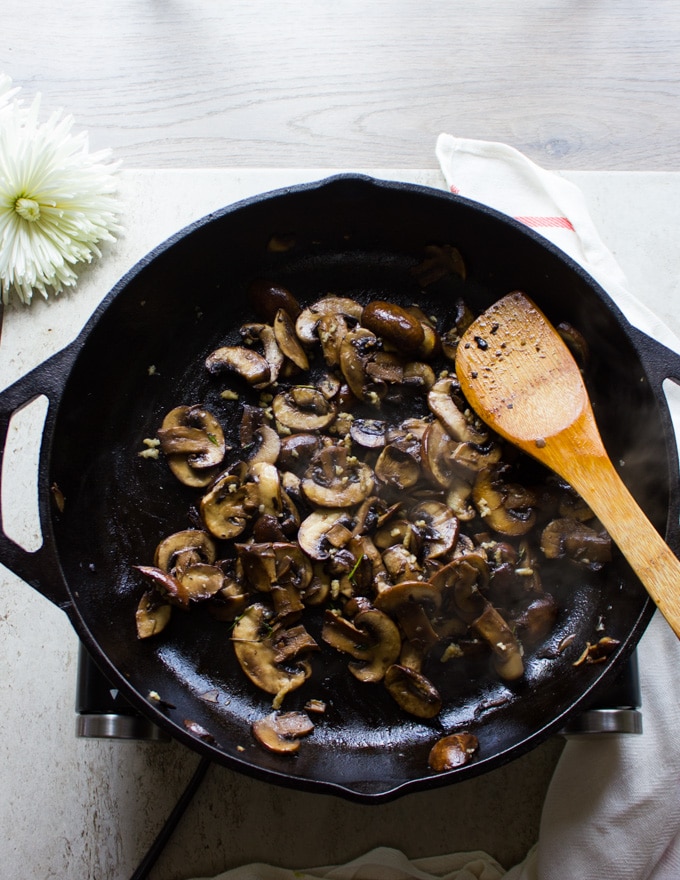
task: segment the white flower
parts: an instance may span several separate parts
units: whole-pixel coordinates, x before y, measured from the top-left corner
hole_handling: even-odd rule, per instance
[[[115,240],[114,233],[121,230],[116,220],[115,175],[118,164],[109,162],[110,150],[89,153],[86,133],[72,135],[73,118],[56,111],[43,123],[39,122],[40,95],[27,108],[15,98],[9,77],[0,75],[0,287],[3,302],[7,303],[12,292],[27,304],[36,290],[46,297],[76,283],[76,264],[92,261],[94,256],[102,256],[97,243]]]

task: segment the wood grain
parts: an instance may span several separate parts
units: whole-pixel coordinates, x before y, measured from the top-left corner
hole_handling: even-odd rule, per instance
[[[29,95],[41,91],[45,108],[65,107],[88,132],[93,148],[111,147],[131,167],[318,166],[436,167],[433,144],[438,132],[510,142],[546,167],[567,169],[672,170],[680,163],[680,81],[676,70],[680,37],[680,2],[669,0],[644,4],[637,0],[517,0],[511,4],[497,0],[439,2],[435,0],[340,0],[325,2],[219,0],[119,0],[114,4],[54,3],[43,0],[4,0],[0,14],[0,67]]]

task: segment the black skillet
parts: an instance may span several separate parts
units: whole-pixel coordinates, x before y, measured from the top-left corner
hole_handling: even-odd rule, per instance
[[[132,566],[149,563],[160,538],[187,525],[187,510],[195,496],[175,481],[163,464],[137,456],[168,410],[181,403],[204,401],[235,425],[240,408],[219,398],[220,385],[202,369],[205,356],[252,318],[245,292],[252,278],[266,276],[288,287],[302,303],[332,291],[365,300],[378,297],[422,304],[445,314],[459,294],[477,311],[513,289],[522,289],[555,321],[569,321],[585,334],[591,353],[587,381],[605,443],[636,498],[673,549],[678,552],[678,461],[662,381],[680,377],[679,357],[630,326],[605,292],[561,252],[521,225],[476,203],[428,188],[342,175],[325,181],[274,192],[227,207],[183,230],[140,262],[112,290],[75,342],[0,394],[0,424],[4,448],[10,414],[40,393],[49,398],[38,477],[42,548],[30,554],[0,534],[0,561],[64,610],[95,661],[136,708],[185,745],[232,768],[274,783],[374,804],[408,792],[452,783],[490,770],[522,754],[558,730],[626,663],[654,610],[641,585],[621,559],[597,575],[561,564],[545,572],[546,586],[560,598],[561,614],[550,642],[526,657],[526,679],[508,688],[480,666],[472,676],[455,676],[444,687],[445,707],[437,721],[423,722],[403,715],[380,686],[359,685],[341,671],[345,663],[327,656],[309,683],[289,698],[286,708],[299,708],[310,696],[328,701],[328,711],[294,758],[269,754],[253,742],[249,724],[270,709],[270,699],[254,691],[235,664],[225,626],[198,612],[183,616],[156,640],[137,640],[133,616],[143,585]],[[429,747],[443,734],[463,728],[479,736],[479,757],[464,767],[438,776],[427,768]],[[455,244],[465,257],[467,281],[448,277],[421,290],[412,271],[431,244]],[[605,633],[621,643],[609,663],[572,667],[579,650]],[[190,731],[187,720],[210,732],[209,740]],[[573,633],[572,647],[559,653],[556,644]],[[52,487],[57,487],[67,501],[61,513]]]

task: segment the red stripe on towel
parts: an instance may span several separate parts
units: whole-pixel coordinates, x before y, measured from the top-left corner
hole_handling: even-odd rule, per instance
[[[555,228],[564,228],[573,230],[574,228],[571,222],[567,217],[551,216],[516,216],[515,219],[532,228],[550,227]]]

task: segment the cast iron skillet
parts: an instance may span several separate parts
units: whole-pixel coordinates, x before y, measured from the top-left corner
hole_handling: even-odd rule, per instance
[[[49,399],[38,478],[43,546],[30,554],[0,534],[0,561],[65,611],[94,660],[134,706],[185,745],[232,768],[274,783],[374,804],[411,791],[452,783],[495,768],[532,748],[561,728],[628,659],[654,610],[643,589],[621,559],[597,577],[559,564],[546,584],[563,606],[554,636],[542,650],[528,655],[526,680],[508,687],[478,668],[473,679],[457,676],[444,688],[445,708],[437,721],[423,722],[402,715],[382,688],[350,682],[342,661],[329,657],[307,685],[286,700],[286,708],[299,708],[311,696],[328,701],[329,708],[295,758],[268,754],[251,740],[250,722],[270,710],[270,698],[255,692],[235,665],[225,626],[200,613],[175,616],[169,630],[156,640],[137,641],[133,615],[143,586],[133,564],[150,564],[157,541],[187,524],[187,509],[195,495],[177,483],[164,466],[137,456],[168,410],[181,403],[204,402],[225,415],[229,405],[218,396],[222,386],[203,371],[203,359],[251,316],[245,294],[250,279],[266,276],[286,286],[304,303],[330,291],[355,297],[419,301],[445,311],[460,294],[478,311],[513,289],[523,289],[555,321],[568,320],[585,334],[592,352],[587,378],[606,446],[637,499],[677,553],[678,547],[678,459],[661,382],[680,376],[679,358],[629,325],[604,291],[574,263],[525,227],[475,203],[428,188],[342,175],[321,182],[282,190],[230,206],[186,228],[144,259],[115,286],[75,342],[6,390],[0,397],[3,448],[11,413],[41,393]],[[411,271],[432,243],[457,245],[467,263],[468,281],[443,280],[422,293]],[[438,776],[427,768],[427,755],[435,739],[462,727],[480,738],[479,758],[462,768]],[[603,632],[622,643],[610,663],[572,668],[585,641],[595,641]],[[213,742],[189,732],[184,721],[192,720],[210,732]],[[57,485],[67,500],[62,514],[54,503],[51,487]],[[573,649],[555,653],[556,643],[574,632]],[[290,243],[286,250],[267,248],[274,235]],[[163,698],[161,706],[148,698],[152,690]],[[202,695],[218,690],[217,703]]]

